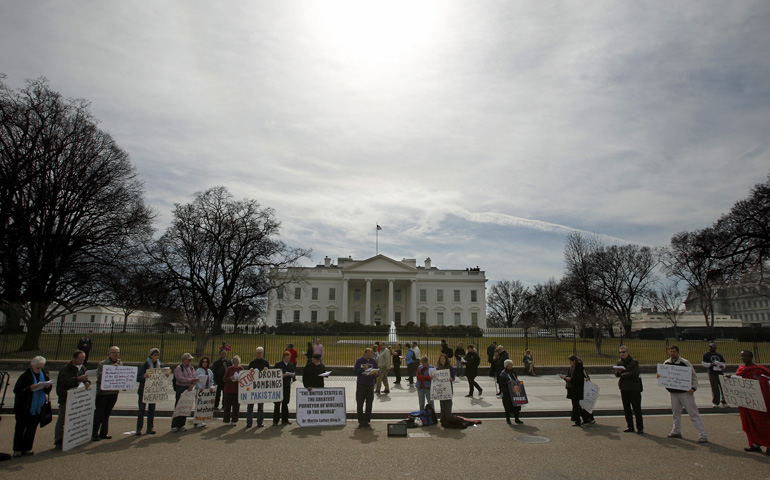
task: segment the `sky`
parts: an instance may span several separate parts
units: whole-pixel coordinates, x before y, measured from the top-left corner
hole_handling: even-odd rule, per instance
[[[481,267],[491,283],[514,278],[530,285],[562,276],[564,239],[569,232],[597,233],[608,243],[666,246],[674,233],[709,226],[770,172],[770,1],[690,1],[675,2],[601,1],[320,1],[0,1],[0,72],[14,89],[41,75],[66,97],[88,99],[101,127],[128,153],[145,186],[147,202],[156,210],[158,234],[168,226],[174,204],[191,202],[194,193],[224,184],[235,197],[254,199],[275,210],[285,243],[313,250],[305,265],[323,263],[324,256],[364,259],[376,254],[375,226],[379,223],[378,252],[396,259],[415,258],[420,266],[428,256],[437,268]]]

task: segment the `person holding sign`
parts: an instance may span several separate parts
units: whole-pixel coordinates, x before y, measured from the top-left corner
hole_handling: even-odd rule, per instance
[[[580,406],[580,402],[584,397],[584,390],[586,378],[582,361],[578,356],[573,354],[568,357],[570,363],[570,367],[567,375],[562,378],[566,382],[565,387],[567,390],[567,398],[571,400],[572,406],[571,420],[573,421],[573,426],[580,427],[585,423],[596,423],[592,415]]]
[[[284,351],[282,360],[276,363],[274,368],[282,370],[283,378],[283,398],[281,402],[274,402],[273,426],[278,425],[279,421],[284,425],[290,425],[289,416],[289,404],[291,396],[291,387],[296,378],[294,364],[290,362],[290,352]]]
[[[712,405],[715,409],[720,406],[720,397],[722,407],[727,407],[727,403],[718,378],[723,375],[723,370],[726,365],[724,357],[716,351],[717,345],[713,342],[708,345],[708,351],[703,354],[702,364],[708,368],[709,379],[712,393]]]
[[[303,380],[303,386],[310,391],[314,388],[324,388],[324,378],[322,374],[326,373],[325,367],[321,362],[321,356],[316,354],[311,357],[311,361],[304,367],[302,376]]]
[[[744,450],[748,452],[761,452],[761,445],[766,447],[765,453],[770,454],[770,413],[743,407],[739,407],[740,416],[743,429],[747,436],[749,444]],[[768,378],[761,377],[770,377],[770,369],[753,363],[753,352],[745,350],[740,353],[740,357],[744,364],[737,369],[736,376],[759,381],[760,387],[766,403],[770,400],[770,388],[768,385]]]
[[[626,433],[632,433],[636,431],[638,434],[643,434],[644,430],[641,406],[641,400],[642,386],[638,361],[632,358],[626,345],[619,348],[620,359],[614,369],[616,378],[618,376],[618,385],[624,410],[627,427],[624,431]],[[636,430],[634,428],[634,416],[636,420]]]
[[[449,378],[450,386],[449,384],[450,391],[453,391],[452,384],[455,379],[455,374],[448,355],[441,353],[436,370],[450,370]],[[447,400],[440,400],[441,414],[441,420],[444,421],[452,412],[453,403],[451,398]]]
[[[84,364],[86,356],[84,351],[79,350],[75,350],[71,361],[66,364],[59,372],[57,379],[56,386],[59,408],[54,434],[54,445],[56,449],[62,449],[64,434],[64,421],[66,413],[66,406],[68,390],[78,387],[82,381],[88,387],[91,385],[85,372]]]
[[[698,387],[698,382],[696,373],[690,362],[679,356],[679,349],[677,345],[671,345],[669,349],[670,358],[663,363],[669,365],[688,367],[691,372],[691,387],[687,390],[683,390],[666,387],[670,394],[673,416],[673,427],[671,433],[666,437],[671,438],[682,438],[681,431],[681,413],[683,408],[686,410],[692,422],[699,434],[698,443],[708,443],[707,434],[703,425],[694,397],[694,393]],[[661,374],[657,374],[658,379]]]
[[[136,432],[134,433],[138,436],[142,435],[142,430],[144,426],[144,415],[147,410],[147,434],[155,434],[154,426],[155,408],[157,403],[153,402],[148,404],[144,402],[144,394],[146,379],[151,375],[146,371],[149,369],[158,369],[163,368],[159,359],[160,352],[158,348],[152,348],[148,353],[147,360],[137,369],[138,393],[138,410]]]
[[[120,350],[116,345],[109,348],[107,359],[100,362],[97,369],[97,387],[91,441],[98,441],[112,438],[109,434],[109,420],[112,411],[118,399],[119,390],[102,390],[101,386],[103,369],[105,365],[122,366],[123,364],[119,358]]]
[[[195,384],[199,381],[194,368],[191,364],[194,357],[189,353],[182,354],[182,363],[176,367],[174,371],[175,407],[179,402],[180,398],[185,391],[193,391]],[[186,431],[185,424],[189,411],[187,415],[179,415],[172,418],[171,432],[182,432]]]
[[[264,349],[260,346],[255,350],[256,358],[252,361],[251,361],[248,367],[251,371],[267,371],[269,368],[269,362],[263,358],[264,356]],[[264,403],[257,403],[257,428],[263,428],[264,410]],[[247,406],[246,428],[252,427],[253,423],[254,404],[250,402]]]
[[[217,392],[217,386],[215,382],[215,377],[212,370],[209,368],[210,364],[210,357],[203,355],[199,361],[199,365],[195,373],[199,380],[195,385],[195,390],[208,390],[212,392]],[[202,421],[199,422],[194,419],[194,424],[195,428],[205,428],[207,424]]]
[[[502,400],[505,412],[507,424],[511,425],[511,412],[514,416],[514,420],[516,424],[523,424],[519,417],[520,416],[521,406],[514,404],[509,385],[519,381],[513,370],[514,361],[509,359],[504,362],[504,369],[497,378],[501,391],[503,395]]]
[[[240,365],[241,359],[237,355],[232,358],[232,365],[226,371],[224,377],[225,384],[223,390],[223,422],[227,425],[235,425],[238,420],[239,412],[239,405],[238,394],[239,386],[238,381],[240,372],[244,369]]]
[[[15,395],[14,410],[16,423],[13,444],[13,457],[19,457],[23,455],[33,455],[35,451],[32,450],[37,428],[40,423],[42,407],[46,404],[48,395],[52,388],[48,373],[43,368],[47,360],[41,356],[36,356],[31,360],[30,365],[18,378],[13,391]]]
[[[354,374],[357,375],[357,386],[356,393],[358,429],[372,430],[370,423],[371,419],[375,380],[379,372],[377,361],[372,358],[373,350],[367,347],[362,356],[354,363]],[[364,403],[366,408],[364,412]]]

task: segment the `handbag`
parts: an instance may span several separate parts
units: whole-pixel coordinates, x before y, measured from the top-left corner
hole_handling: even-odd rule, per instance
[[[41,428],[44,427],[52,422],[52,407],[50,399],[41,407],[40,419],[39,424]]]

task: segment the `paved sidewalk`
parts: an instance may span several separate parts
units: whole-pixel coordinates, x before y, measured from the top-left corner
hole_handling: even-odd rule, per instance
[[[523,417],[542,416],[568,416],[572,405],[567,398],[563,380],[554,374],[533,377],[525,376],[519,378],[524,382],[530,404],[523,406]],[[502,415],[502,401],[495,396],[495,385],[491,377],[484,376],[475,378],[484,391],[482,397],[475,392],[473,398],[465,398],[469,388],[465,377],[459,377],[455,383],[453,406],[453,413],[481,418],[498,417]],[[410,388],[403,377],[400,385],[391,385],[390,394],[375,395],[373,412],[374,418],[403,418],[410,412],[419,408],[416,388]],[[616,379],[612,374],[593,375],[591,379],[601,388],[595,411],[595,415],[616,415],[622,413],[622,405]],[[643,410],[648,414],[670,412],[669,393],[664,389],[657,386],[655,374],[643,374]],[[700,387],[695,394],[696,402],[702,413],[717,413],[738,412],[733,408],[712,408],[708,375],[698,374]],[[344,387],[346,391],[346,409],[350,417],[355,415],[355,376],[331,376],[326,381],[326,387]],[[137,395],[135,391],[120,393],[113,415],[134,416],[137,411]],[[14,401],[12,389],[21,371],[11,372],[11,380],[4,406],[5,412],[10,412]],[[174,408],[173,396],[169,401],[157,404],[157,416],[169,416]],[[290,409],[293,414],[296,395],[293,392]],[[51,397],[55,409],[57,404],[54,388]],[[302,388],[301,377],[299,377],[294,388]],[[56,372],[52,372],[52,381],[56,381]],[[272,414],[272,405],[265,408]]]

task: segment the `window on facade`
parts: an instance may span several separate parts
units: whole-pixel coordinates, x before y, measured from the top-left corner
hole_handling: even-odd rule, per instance
[[[359,311],[354,311],[354,322],[360,324],[361,322],[361,312]]]
[[[401,324],[401,312],[394,312],[394,323],[398,326],[402,325]]]
[[[401,294],[402,294],[401,290],[395,290],[394,293],[394,301],[397,302],[401,302]]]
[[[362,295],[361,290],[359,289],[355,289],[354,292],[354,301],[359,302],[361,301]]]
[[[472,312],[471,315],[471,325],[475,327],[479,326],[478,325],[478,313],[476,312]]]
[[[460,326],[461,324],[461,313],[459,312],[455,312],[454,315],[454,322],[455,326]]]
[[[293,320],[295,323],[299,323],[300,321],[300,313],[302,313],[298,310],[294,310],[293,313]]]
[[[95,322],[95,315],[91,315],[90,318],[90,322],[93,323]]]
[[[444,290],[440,289],[438,290],[437,291],[437,301],[439,302],[443,302],[444,298],[443,297],[443,291]]]
[[[301,298],[301,289],[300,287],[296,287],[294,293],[294,299],[296,300],[300,300]]]
[[[475,303],[476,301],[477,303],[477,290],[471,290],[471,302]]]
[[[328,320],[331,321],[335,321],[335,311],[332,310],[328,312]]]
[[[74,314],[73,313],[72,322],[76,322],[77,320],[77,316],[78,315]]]
[[[279,287],[276,291],[276,293],[277,299],[282,300],[283,298],[283,288]]]
[[[380,302],[381,300],[381,295],[382,293],[380,289],[375,289],[374,294],[374,301],[376,302]]]
[[[419,294],[419,299],[421,302],[425,302],[426,301],[427,293],[426,289],[420,289]]]
[[[316,323],[318,320],[318,311],[316,310],[311,310],[311,322]]]
[[[283,314],[282,310],[276,310],[276,325],[280,325],[282,324],[282,320]]]
[[[317,287],[313,287],[311,292],[311,296],[312,300],[318,300],[318,289]]]
[[[438,312],[437,315],[437,325],[444,325],[444,316],[443,312]]]
[[[426,325],[427,321],[427,313],[425,312],[420,312],[420,325],[422,326]]]
[[[332,288],[334,287],[330,288],[329,289],[329,300],[332,301],[336,300],[336,288]]]
[[[460,290],[454,290],[454,302],[460,302]]]

